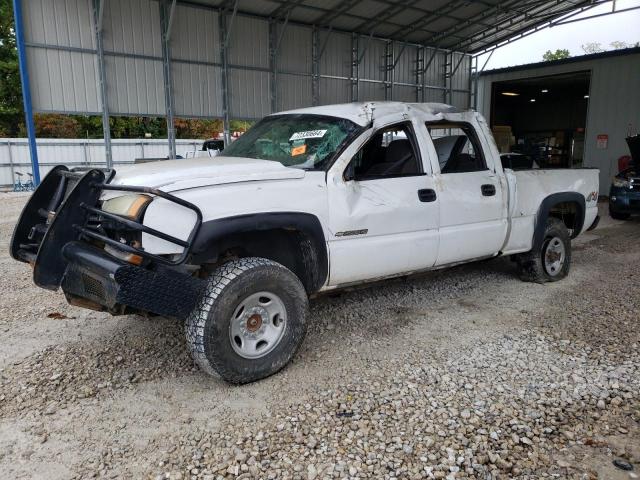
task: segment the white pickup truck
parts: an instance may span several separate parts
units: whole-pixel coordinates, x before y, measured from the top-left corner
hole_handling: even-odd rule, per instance
[[[504,255],[513,255],[521,279],[536,282],[556,281],[568,275],[571,257],[571,239],[597,224],[598,170],[582,169],[512,171],[504,168],[490,131],[481,115],[442,104],[413,104],[378,102],[314,107],[267,116],[216,157],[146,163],[114,171],[94,169],[69,171],[64,165],[54,168],[31,197],[16,227],[11,246],[12,257],[33,265],[35,284],[47,289],[62,288],[70,304],[120,314],[134,313],[160,315],[185,320],[187,342],[196,362],[206,371],[233,383],[247,383],[273,374],[289,362],[303,341],[306,329],[308,297],[319,292]]]

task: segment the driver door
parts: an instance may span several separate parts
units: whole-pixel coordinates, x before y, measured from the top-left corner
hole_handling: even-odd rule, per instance
[[[378,125],[349,147],[328,173],[330,276],[329,285],[338,285],[377,279],[427,268],[433,266],[437,257],[439,208],[433,176],[428,162],[422,162],[427,153],[420,147],[426,143],[416,136],[417,127],[409,120]]]

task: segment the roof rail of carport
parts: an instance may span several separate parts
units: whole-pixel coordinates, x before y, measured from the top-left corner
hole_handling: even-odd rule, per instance
[[[630,48],[620,49],[591,54],[565,58],[556,60],[539,62],[514,66],[490,70],[486,70],[480,73],[480,76],[490,75],[532,69],[550,66],[569,64],[595,60],[606,58],[636,54],[640,54],[640,47],[634,47]]]

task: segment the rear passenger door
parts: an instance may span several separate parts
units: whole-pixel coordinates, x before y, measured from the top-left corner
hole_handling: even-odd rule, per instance
[[[436,264],[442,265],[494,255],[500,251],[507,235],[507,192],[501,175],[498,175],[489,155],[485,154],[481,139],[471,124],[462,122],[427,122],[426,126],[437,155],[440,173],[438,175],[438,188],[440,216],[440,241],[439,252]]]
[[[328,182],[330,230],[329,246],[330,252],[330,285],[345,284],[403,273],[433,266],[437,257],[438,241],[438,204],[432,172],[423,165],[425,139],[416,137],[416,127],[420,127],[424,137],[424,127],[406,120],[401,122],[375,126],[371,135],[349,147],[345,153],[328,172]]]

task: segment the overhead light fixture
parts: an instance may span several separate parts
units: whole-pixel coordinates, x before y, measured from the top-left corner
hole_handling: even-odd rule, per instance
[[[586,99],[590,98],[589,97],[588,93],[587,95],[584,95],[585,100]]]
[[[548,89],[543,89],[542,88],[541,93],[548,93]]]
[[[500,94],[507,96],[511,96],[513,97],[518,96],[521,94],[514,92],[510,92],[506,91],[508,92],[503,92]]]
[[[536,100],[537,99],[534,98],[530,99],[530,102],[536,102]]]

